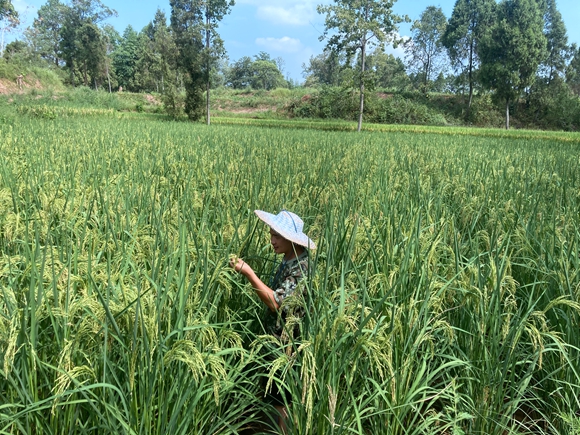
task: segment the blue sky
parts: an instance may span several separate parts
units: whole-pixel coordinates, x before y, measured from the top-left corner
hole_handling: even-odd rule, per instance
[[[253,56],[262,51],[268,52],[273,58],[280,57],[284,60],[284,75],[300,82],[303,80],[302,65],[313,55],[321,53],[325,44],[318,39],[324,29],[324,18],[316,12],[316,5],[331,2],[327,0],[237,0],[229,15],[225,17],[220,26],[220,33],[224,42],[231,63],[243,56]],[[170,14],[169,0],[102,0],[104,4],[118,11],[118,17],[109,20],[121,34],[128,24],[140,31],[153,17],[158,7],[166,11],[168,18]],[[447,17],[451,15],[456,0],[399,0],[395,3],[394,11],[402,15],[406,14],[413,20],[418,19],[421,13],[429,5],[440,6]],[[569,42],[575,42],[580,45],[580,27],[574,24],[580,17],[580,0],[557,0],[557,5],[567,27]],[[26,22],[30,23],[46,0],[13,0],[13,4],[19,11]],[[400,36],[410,36],[410,24],[400,25]],[[17,34],[5,35],[8,41],[18,36]],[[401,50],[397,51],[390,50],[396,54],[402,54]]]

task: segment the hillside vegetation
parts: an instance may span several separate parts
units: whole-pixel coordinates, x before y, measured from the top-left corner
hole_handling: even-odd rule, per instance
[[[357,97],[352,90],[336,87],[310,88],[298,87],[293,89],[281,88],[270,90],[236,90],[223,87],[212,91],[212,117],[247,118],[278,120],[288,120],[355,121],[357,114]],[[39,106],[108,109],[125,112],[144,112],[166,116],[166,108],[163,102],[163,96],[155,93],[108,92],[104,90],[96,91],[86,87],[71,88],[64,85],[58,74],[51,70],[39,68],[31,68],[23,72],[22,90],[18,88],[16,77],[19,70],[8,66],[0,60],[0,106],[31,112],[30,108]],[[367,93],[365,115],[365,122],[379,124],[442,126],[469,126],[489,128],[503,128],[504,117],[488,96],[475,97],[470,120],[465,120],[464,97],[450,94],[423,94],[418,92],[392,93],[375,91]],[[512,127],[519,129],[577,131],[580,126],[580,103],[576,99],[569,102],[568,108],[576,104],[578,110],[562,113],[563,106],[557,107],[549,115],[550,123],[543,117],[540,121],[525,101],[521,101],[512,117]],[[185,114],[180,119],[186,120]]]

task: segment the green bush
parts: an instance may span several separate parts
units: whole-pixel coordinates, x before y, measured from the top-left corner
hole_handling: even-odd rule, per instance
[[[366,122],[398,124],[435,125],[447,125],[444,115],[425,105],[399,96],[380,96],[375,92],[366,92],[365,97],[365,106],[363,118]],[[354,120],[358,118],[359,105],[360,101],[358,92],[353,89],[334,87],[324,87],[301,98],[294,98],[290,104],[285,107],[286,111],[295,117],[304,118],[339,119]]]

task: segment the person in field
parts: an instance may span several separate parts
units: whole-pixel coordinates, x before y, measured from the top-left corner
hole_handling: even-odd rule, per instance
[[[264,283],[243,259],[234,257],[230,261],[230,266],[247,278],[256,291],[259,298],[269,309],[269,313],[264,322],[267,332],[281,339],[282,342],[287,341],[289,336],[295,334],[296,328],[285,329],[285,323],[288,316],[300,317],[304,316],[304,304],[299,300],[303,286],[308,277],[309,269],[308,251],[316,249],[316,245],[303,231],[303,220],[294,213],[284,210],[276,215],[256,209],[255,214],[270,227],[270,242],[275,253],[283,255],[282,261],[272,274],[268,284]],[[280,392],[274,388],[270,398],[273,402],[280,415],[279,423],[283,433],[286,433],[285,421],[287,414]]]

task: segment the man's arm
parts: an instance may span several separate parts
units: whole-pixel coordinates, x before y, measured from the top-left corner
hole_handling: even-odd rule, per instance
[[[256,291],[258,296],[267,306],[272,312],[276,312],[280,307],[274,296],[274,291],[265,284],[260,279],[249,265],[239,258],[230,260],[230,266],[247,278]]]

